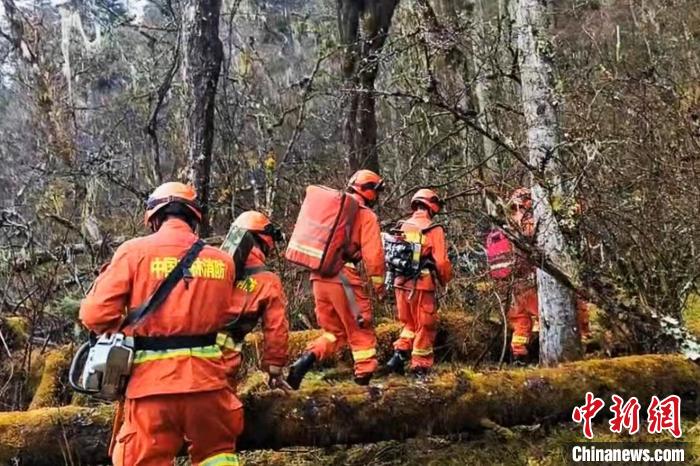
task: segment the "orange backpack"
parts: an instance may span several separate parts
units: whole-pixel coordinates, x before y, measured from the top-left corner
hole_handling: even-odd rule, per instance
[[[323,186],[313,185],[306,188],[306,195],[303,202],[292,234],[285,253],[286,260],[318,273],[324,277],[333,277],[340,272],[346,260],[345,254],[350,240],[351,231],[360,205],[352,195]]]

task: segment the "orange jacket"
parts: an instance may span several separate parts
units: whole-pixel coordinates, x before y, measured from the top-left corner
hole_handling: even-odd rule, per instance
[[[444,230],[441,226],[437,226],[424,233],[423,238],[423,244],[421,250],[421,259],[431,259],[435,266],[434,274],[441,285],[445,285],[452,279],[452,266],[447,254],[447,248]],[[415,289],[422,290],[435,290],[436,284],[433,275],[428,268],[421,270],[421,274],[417,280],[411,278],[401,277],[397,277],[395,281],[395,286],[402,288],[413,288],[415,283]],[[421,210],[415,210],[410,218],[401,223],[401,231],[407,232],[412,231],[422,231],[434,224],[428,212]]]
[[[520,210],[510,217],[516,229],[521,235],[530,240],[534,239],[535,231],[534,217],[531,209],[527,210]],[[530,280],[533,278],[536,268],[520,249],[515,247],[515,266],[514,270],[518,280]]]
[[[80,319],[86,327],[98,333],[115,332],[128,310],[133,310],[144,302],[168,274],[197,238],[186,223],[177,219],[169,219],[155,234],[130,240],[119,247],[108,267],[102,272],[81,304]],[[208,246],[203,249],[190,269],[193,278],[187,284],[181,280],[160,307],[123,331],[128,335],[146,336],[203,335],[218,332],[233,316],[233,295],[234,265],[231,257],[220,250]],[[197,348],[159,351],[136,351],[131,379],[127,387],[127,398],[137,398],[151,395],[207,391],[226,387],[225,370],[220,349],[216,344]]]
[[[383,284],[385,270],[384,257],[379,221],[376,215],[370,208],[366,206],[363,198],[357,194],[353,194],[360,205],[351,233],[351,237],[347,254],[348,262],[341,272],[346,276],[350,284],[354,286],[362,286],[364,281],[357,267],[361,260],[364,265],[364,271],[371,282],[375,287]],[[339,276],[325,278],[316,273],[311,273],[311,280],[340,283]]]
[[[286,297],[279,276],[271,271],[259,270],[265,266],[265,256],[259,248],[255,247],[251,252],[245,264],[245,269],[252,270],[252,274],[236,283],[234,294],[234,305],[236,312],[232,329],[228,331],[234,345],[242,343],[246,334],[253,330],[261,318],[264,339],[263,348],[262,369],[268,371],[272,367],[280,370],[287,364],[288,350],[289,326],[286,314]],[[227,348],[237,351],[239,349],[226,344]]]

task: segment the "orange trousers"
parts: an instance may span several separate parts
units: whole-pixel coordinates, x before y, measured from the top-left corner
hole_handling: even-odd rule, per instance
[[[412,292],[409,290],[395,289],[398,319],[403,325],[399,339],[395,341],[394,346],[396,350],[411,352],[411,368],[431,368],[434,362],[433,346],[437,332],[438,318],[434,291],[416,290]]]
[[[351,286],[354,299],[365,322],[364,328],[360,327],[354,315],[342,284],[337,283],[313,280],[313,290],[317,322],[324,331],[322,335],[307,346],[306,350],[314,353],[319,361],[327,358],[333,355],[348,344],[351,348],[355,375],[359,377],[373,373],[377,369],[378,363],[376,357],[376,337],[372,323],[371,303],[368,296],[360,286]]]
[[[511,343],[511,349],[514,356],[528,356],[528,348],[533,332],[539,332],[538,294],[536,286],[527,286],[525,287],[516,287],[513,292],[512,301],[507,317],[509,324],[513,331]],[[590,333],[588,305],[585,301],[577,300],[577,318],[580,332],[582,337],[586,337]]]
[[[193,465],[206,466],[239,466],[238,457],[235,453],[236,440],[243,430],[244,419],[242,405],[236,396],[227,388],[213,391],[177,394],[156,395],[133,399],[126,399],[124,407],[124,418],[111,453],[114,466],[172,466],[173,460],[186,442]]]

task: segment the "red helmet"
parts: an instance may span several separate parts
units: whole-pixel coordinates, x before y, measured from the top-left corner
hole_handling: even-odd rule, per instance
[[[443,203],[437,194],[437,193],[429,189],[424,188],[418,190],[411,199],[411,209],[416,210],[418,205],[424,205],[429,211],[431,215],[436,215],[441,210]]]
[[[193,187],[179,182],[167,182],[156,188],[148,198],[146,208],[144,219],[146,226],[150,226],[153,216],[164,207],[175,202],[180,202],[190,209],[198,221],[201,221],[202,217],[201,207],[197,201],[196,193]]]
[[[250,210],[242,213],[234,220],[233,225],[257,234],[265,243],[268,248],[272,248],[275,242],[283,240],[283,235],[280,229],[275,225],[271,221],[267,216],[259,212]]]
[[[379,192],[383,191],[384,187],[384,182],[382,178],[373,171],[365,169],[361,169],[354,174],[350,179],[348,183],[348,189],[362,196],[368,203],[372,203],[377,200]]]
[[[530,188],[519,188],[514,191],[513,192],[510,197],[509,202],[511,209],[515,210],[517,209],[528,210],[532,209],[532,202]]]

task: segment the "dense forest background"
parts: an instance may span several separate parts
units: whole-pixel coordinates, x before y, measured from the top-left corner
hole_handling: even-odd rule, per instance
[[[225,234],[232,219],[245,209],[262,209],[290,233],[306,186],[316,182],[341,188],[352,171],[362,165],[379,169],[389,185],[377,211],[386,226],[407,213],[410,196],[418,186],[436,187],[449,202],[440,220],[447,228],[458,279],[441,298],[444,307],[498,319],[503,305],[488,285],[482,246],[485,232],[503,220],[503,201],[514,188],[531,183],[540,172],[528,162],[514,8],[512,1],[461,0],[369,1],[223,0],[220,12],[221,65],[213,110],[213,138],[208,199],[211,239]],[[143,232],[143,205],[150,191],[162,181],[187,179],[193,164],[187,137],[191,114],[192,77],[183,72],[188,61],[182,17],[190,2],[171,0],[120,1],[114,0],[1,1],[0,36],[0,315],[24,317],[31,335],[22,351],[26,354],[75,339],[77,303],[117,244]],[[601,307],[601,323],[633,352],[664,350],[667,341],[659,337],[665,324],[681,321],[700,277],[700,182],[700,11],[697,0],[561,0],[553,7],[551,38],[536,45],[554,59],[562,139],[557,152],[561,175],[570,187],[566,198],[552,198],[552,205],[576,265],[571,280]],[[279,260],[295,330],[314,327],[312,301],[305,274]],[[24,375],[17,373],[1,387],[2,410],[27,407],[21,388]],[[391,317],[390,305],[381,305],[377,315]]]

